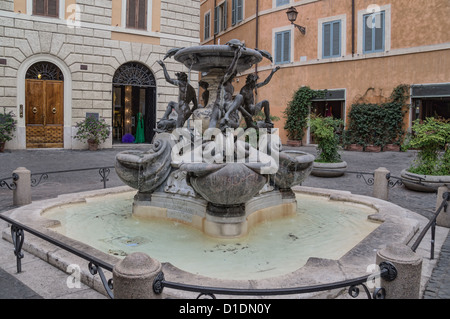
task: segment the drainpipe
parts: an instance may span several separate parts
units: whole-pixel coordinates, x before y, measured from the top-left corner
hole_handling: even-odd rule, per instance
[[[255,26],[256,30],[255,31],[255,38],[256,36],[255,43],[255,48],[258,48],[259,44],[259,0],[256,0],[256,9]],[[255,74],[258,75],[258,66],[259,65],[255,64]],[[258,95],[257,88],[255,88],[256,101],[254,102],[257,102],[257,97]]]
[[[214,8],[213,10],[214,14],[213,23],[215,18],[216,19],[215,15],[216,11],[215,9],[217,4],[216,1],[218,0],[214,0]],[[216,34],[214,29],[213,27],[213,31],[212,29],[214,35],[213,38],[213,43],[215,46],[216,42]],[[213,25],[214,26],[215,26],[214,22]]]
[[[352,0],[352,57],[354,57],[355,51],[355,0]]]

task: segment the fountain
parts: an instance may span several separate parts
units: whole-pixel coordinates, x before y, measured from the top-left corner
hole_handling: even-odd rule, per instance
[[[158,133],[147,151],[126,151],[118,154],[115,162],[116,173],[127,186],[66,195],[17,208],[5,215],[71,246],[86,252],[114,265],[127,253],[147,249],[150,256],[161,259],[165,276],[182,283],[218,287],[265,289],[323,284],[366,275],[368,267],[374,263],[376,251],[391,243],[408,244],[428,220],[421,216],[385,201],[338,190],[317,189],[299,186],[310,174],[314,157],[304,152],[284,150],[269,117],[270,104],[266,101],[253,105],[251,89],[257,80],[249,77],[247,88],[233,97],[232,78],[265,58],[272,59],[267,52],[247,48],[236,39],[225,45],[203,46],[170,50],[164,59],[173,58],[191,70],[202,72],[203,87],[207,87],[212,98],[205,106],[199,105],[185,74],[178,73],[173,80],[165,68],[164,61],[159,61],[168,82],[179,87],[179,101],[169,103],[167,111],[157,126]],[[26,239],[23,248],[66,270],[69,264],[83,264],[65,251],[31,237]],[[164,290],[169,297],[190,298],[196,296],[187,292]],[[312,297],[336,298],[342,291],[306,295]],[[258,122],[252,120],[257,110],[265,110],[266,120]],[[101,285],[88,276],[87,283],[100,290]],[[246,130],[238,127],[240,114],[245,118]],[[267,80],[258,85],[266,85],[278,68],[274,68]],[[315,226],[311,228],[290,228],[305,225]],[[6,238],[11,235],[8,230],[2,234]]]
[[[170,50],[165,58],[172,57],[192,70],[202,72],[202,81],[207,83],[211,95],[217,98],[204,107],[199,107],[192,87],[188,82],[186,74],[176,73],[176,79],[171,79],[163,61],[159,61],[168,82],[179,87],[179,101],[169,103],[166,113],[158,124],[158,132],[149,151],[125,151],[116,156],[116,172],[123,182],[138,190],[133,207],[133,215],[144,217],[162,217],[183,222],[200,229],[207,235],[215,237],[238,237],[247,235],[249,215],[270,213],[283,216],[296,214],[296,200],[290,187],[300,184],[311,172],[314,159],[312,155],[301,152],[281,150],[281,144],[271,121],[268,103],[254,105],[253,92],[248,90],[233,97],[233,79],[237,73],[245,71],[265,58],[271,59],[267,52],[249,49],[236,39],[224,45],[212,45]],[[266,113],[266,120],[254,123],[252,113],[263,108]],[[246,130],[238,127],[240,121],[239,110],[246,120]],[[183,127],[190,117],[195,124],[190,128]],[[277,67],[270,76],[276,73]]]

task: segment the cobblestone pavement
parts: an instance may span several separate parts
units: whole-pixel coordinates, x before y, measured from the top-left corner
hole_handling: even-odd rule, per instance
[[[144,145],[132,145],[128,147],[121,146],[95,152],[72,150],[31,150],[9,151],[0,154],[0,178],[9,177],[17,167],[27,167],[33,174],[45,172],[64,171],[64,170],[113,166],[116,153],[124,150],[138,148],[147,149]],[[61,194],[78,192],[103,188],[101,177],[97,170],[51,174],[37,186],[32,188],[32,199],[37,200],[56,197]],[[353,172],[366,172],[371,173],[379,167],[386,167],[394,177],[400,177],[400,172],[414,160],[416,153],[412,151],[404,152],[393,152],[371,153],[342,151],[342,157],[348,164],[348,171]],[[424,294],[423,299],[450,299],[450,235],[443,245],[440,256]],[[433,215],[436,205],[436,194],[411,191],[402,186],[397,186],[389,190],[389,201],[429,218]],[[344,190],[355,194],[372,196],[373,187],[368,185],[354,173],[348,173],[338,178],[323,178],[311,176],[302,184],[305,186]],[[12,192],[4,187],[0,191],[0,212],[12,209]],[[13,282],[14,277],[12,276],[8,290],[16,287],[19,295],[22,287],[24,298],[34,298],[38,297],[17,282]],[[112,168],[107,183],[107,188],[124,185]],[[312,146],[304,146],[297,149],[316,155],[316,149]],[[0,286],[6,285],[8,274],[0,270]],[[2,293],[2,287],[0,287],[0,298],[6,298]],[[33,176],[39,178],[39,175]]]

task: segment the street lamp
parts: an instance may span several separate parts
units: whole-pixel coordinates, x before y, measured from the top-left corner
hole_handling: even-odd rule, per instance
[[[298,28],[300,32],[304,35],[306,34],[306,28],[302,26],[298,25],[294,23],[296,21],[298,14],[298,12],[292,5],[286,12],[288,20],[296,27]]]

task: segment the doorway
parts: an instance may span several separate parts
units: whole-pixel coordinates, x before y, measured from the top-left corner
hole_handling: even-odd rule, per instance
[[[113,79],[113,144],[128,143],[152,143],[155,132],[156,120],[156,82],[154,77],[150,70],[142,64],[137,62],[130,62],[121,66],[116,72]]]
[[[26,148],[64,148],[64,85],[62,72],[57,66],[49,62],[39,62],[32,65],[28,70],[26,74],[25,85],[25,106],[26,128]]]

